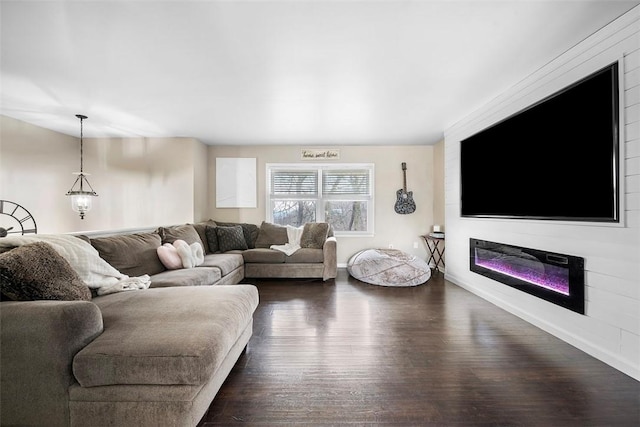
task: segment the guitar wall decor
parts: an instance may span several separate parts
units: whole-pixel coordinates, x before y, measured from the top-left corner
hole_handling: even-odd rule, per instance
[[[404,162],[402,163],[403,177],[403,188],[396,191],[397,200],[395,204],[395,212],[399,214],[410,214],[414,212],[416,208],[415,203],[413,199],[413,192],[411,191],[407,192],[406,187],[406,163]]]

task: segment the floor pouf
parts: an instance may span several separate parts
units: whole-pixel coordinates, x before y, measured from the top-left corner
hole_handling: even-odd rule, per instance
[[[370,284],[385,286],[403,287],[410,286],[416,286],[424,283],[431,277],[431,270],[428,264],[423,260],[417,257],[396,249],[366,249],[357,253],[350,258],[347,265],[347,269],[350,275],[357,279]]]

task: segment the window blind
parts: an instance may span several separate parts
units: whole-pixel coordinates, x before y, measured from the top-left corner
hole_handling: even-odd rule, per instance
[[[286,170],[279,170],[271,172],[271,192],[275,195],[316,195],[318,187],[318,176],[316,171]]]
[[[323,194],[330,195],[370,195],[369,171],[361,169],[357,170],[323,170],[322,184]]]

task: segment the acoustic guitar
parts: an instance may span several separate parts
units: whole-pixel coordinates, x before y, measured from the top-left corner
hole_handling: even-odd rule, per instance
[[[404,161],[402,164],[403,175],[404,177],[403,184],[403,188],[396,191],[397,200],[395,204],[395,212],[399,214],[410,214],[414,212],[416,208],[416,205],[413,199],[413,192],[411,191],[407,192],[406,187],[406,164]]]

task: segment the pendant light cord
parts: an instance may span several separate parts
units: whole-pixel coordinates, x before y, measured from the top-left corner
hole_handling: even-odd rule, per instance
[[[80,139],[80,153],[81,157],[80,162],[80,173],[83,174],[83,119],[84,118],[80,117],[81,126]]]

